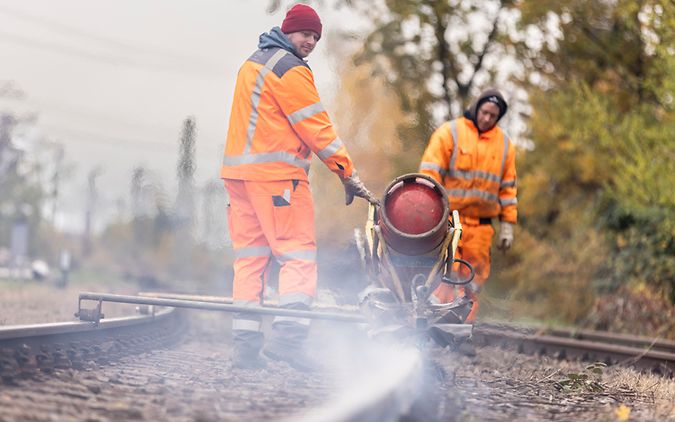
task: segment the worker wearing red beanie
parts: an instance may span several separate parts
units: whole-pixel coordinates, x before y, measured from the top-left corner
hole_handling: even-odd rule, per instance
[[[319,17],[315,10],[309,6],[302,4],[297,4],[290,9],[289,9],[283,22],[280,30],[285,34],[302,31],[314,31],[320,38],[322,33],[322,25]]]
[[[282,25],[260,36],[258,48],[241,67],[237,78],[221,172],[229,197],[228,218],[234,257],[233,304],[254,310],[261,307],[270,258],[279,262],[279,304],[281,308],[308,311],[316,293],[317,275],[313,201],[308,176],[312,152],[343,182],[348,206],[356,196],[374,203],[378,201],[364,186],[357,174],[344,142],[338,137],[315,87],[313,74],[305,60],[321,37],[322,27],[318,14],[308,5],[297,4],[288,11]],[[287,316],[276,316],[273,321],[271,337],[263,349],[262,319],[257,313],[244,312],[233,315],[233,368],[254,369],[267,366],[260,353],[269,358],[285,362],[302,371],[311,371],[317,366],[303,349],[309,328],[309,319]]]

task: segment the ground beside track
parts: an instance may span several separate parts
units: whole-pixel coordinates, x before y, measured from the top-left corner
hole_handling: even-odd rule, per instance
[[[443,413],[445,420],[469,421],[547,421],[551,420],[572,421],[675,421],[675,380],[648,374],[641,374],[630,368],[603,368],[602,373],[597,375],[586,369],[590,362],[570,362],[544,356],[530,356],[494,347],[486,347],[477,349],[477,355],[472,358],[458,354],[437,351],[434,360],[445,370],[445,406]],[[588,376],[589,383],[571,381],[576,374]],[[565,385],[573,388],[560,390]]]
[[[136,285],[118,280],[93,279],[89,281],[80,280],[69,283],[65,288],[60,288],[50,281],[39,282],[31,280],[27,281],[13,280],[0,280],[0,326],[73,321],[77,306],[79,292],[92,291],[103,293],[134,294],[139,291]],[[133,312],[134,307],[130,305],[120,305],[111,303],[103,305],[105,317],[125,316]]]
[[[215,335],[197,328],[192,335],[212,338],[213,343],[196,347],[184,345],[174,351],[174,363],[155,374],[139,378],[120,361],[113,366],[100,366],[87,371],[58,371],[52,375],[24,381],[19,387],[0,386],[0,403],[15,405],[23,400],[39,397],[35,412],[42,411],[43,419],[86,419],[85,414],[100,420],[165,418],[170,420],[227,419],[248,402],[253,402],[255,417],[269,417],[264,412],[276,406],[265,401],[267,396],[287,397],[288,401],[299,400],[308,406],[327,392],[323,386],[326,379],[300,376],[285,365],[272,365],[262,378],[270,380],[258,386],[261,376],[244,372],[237,374],[231,372],[227,363],[228,351],[227,318],[218,313],[220,322]],[[564,362],[548,357],[529,356],[494,348],[483,348],[474,359],[444,351],[437,351],[435,359],[446,375],[441,387],[443,399],[438,414],[442,420],[474,421],[491,420],[533,421],[544,420],[577,420],[616,421],[630,409],[629,420],[657,421],[675,421],[675,408],[672,403],[675,392],[675,381],[638,373],[630,369],[606,368],[601,376],[602,391],[560,391],[555,385],[570,379],[570,374],[584,374],[587,363]],[[0,282],[0,325],[64,321],[72,320],[79,292],[84,290],[130,294],[137,290],[132,284],[110,288],[100,283],[79,283],[62,290],[48,284],[29,282],[20,284]],[[233,384],[251,386],[262,401],[260,405],[245,395],[227,395]],[[188,355],[201,362],[215,363],[210,369],[193,374],[186,365]],[[104,304],[104,312],[111,316],[132,310],[134,306],[121,306],[116,312],[114,304]],[[0,420],[12,420],[5,413],[7,407],[0,407]],[[302,391],[312,390],[308,398],[303,399]]]

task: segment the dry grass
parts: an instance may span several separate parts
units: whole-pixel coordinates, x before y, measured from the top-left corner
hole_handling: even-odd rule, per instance
[[[0,280],[0,326],[70,321],[74,320],[74,314],[77,310],[79,293],[86,291],[105,293],[132,294],[139,290],[136,286],[120,280],[104,280],[96,275],[76,277],[66,288],[60,289],[52,282]],[[133,306],[107,303],[103,305],[103,313],[108,317],[130,315],[135,312]],[[88,305],[84,301],[82,305]]]
[[[675,380],[638,372],[628,368],[616,367],[604,368],[600,375],[591,377],[601,388],[593,390],[585,388],[560,389],[560,383],[570,379],[570,375],[587,373],[588,362],[558,360],[552,357],[520,354],[514,351],[491,347],[478,348],[478,355],[473,359],[444,351],[439,352],[436,357],[446,372],[448,398],[453,405],[449,412],[450,420],[468,421],[485,420],[537,421],[546,420],[621,421],[675,421],[675,406],[672,401],[675,396]],[[629,419],[620,419],[627,414]]]
[[[634,394],[634,398],[627,396],[626,406],[631,407],[631,401],[636,400],[648,404],[648,406],[634,409],[631,416],[638,420],[675,420],[675,404],[673,400],[675,397],[675,380],[655,375],[649,374],[641,373],[629,368],[618,368],[609,368],[603,376],[603,381],[608,391],[618,392],[629,391]]]

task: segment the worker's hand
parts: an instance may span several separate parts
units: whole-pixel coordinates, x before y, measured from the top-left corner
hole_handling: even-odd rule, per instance
[[[349,177],[345,178],[341,178],[345,191],[345,201],[346,205],[350,205],[352,203],[355,196],[360,197],[365,199],[369,202],[373,204],[379,204],[379,202],[372,193],[368,190],[355,172]]]
[[[500,228],[498,245],[498,249],[506,251],[512,246],[514,238],[513,230],[514,230],[512,223],[504,222],[502,221],[500,224]]]

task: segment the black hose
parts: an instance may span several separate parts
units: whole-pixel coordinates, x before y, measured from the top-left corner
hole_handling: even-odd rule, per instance
[[[457,262],[468,267],[470,269],[470,273],[469,277],[465,280],[458,280],[456,281],[451,279],[445,275],[442,276],[442,282],[452,285],[466,285],[470,283],[474,279],[475,275],[475,271],[472,265],[468,262],[462,259],[454,259],[452,263]]]

